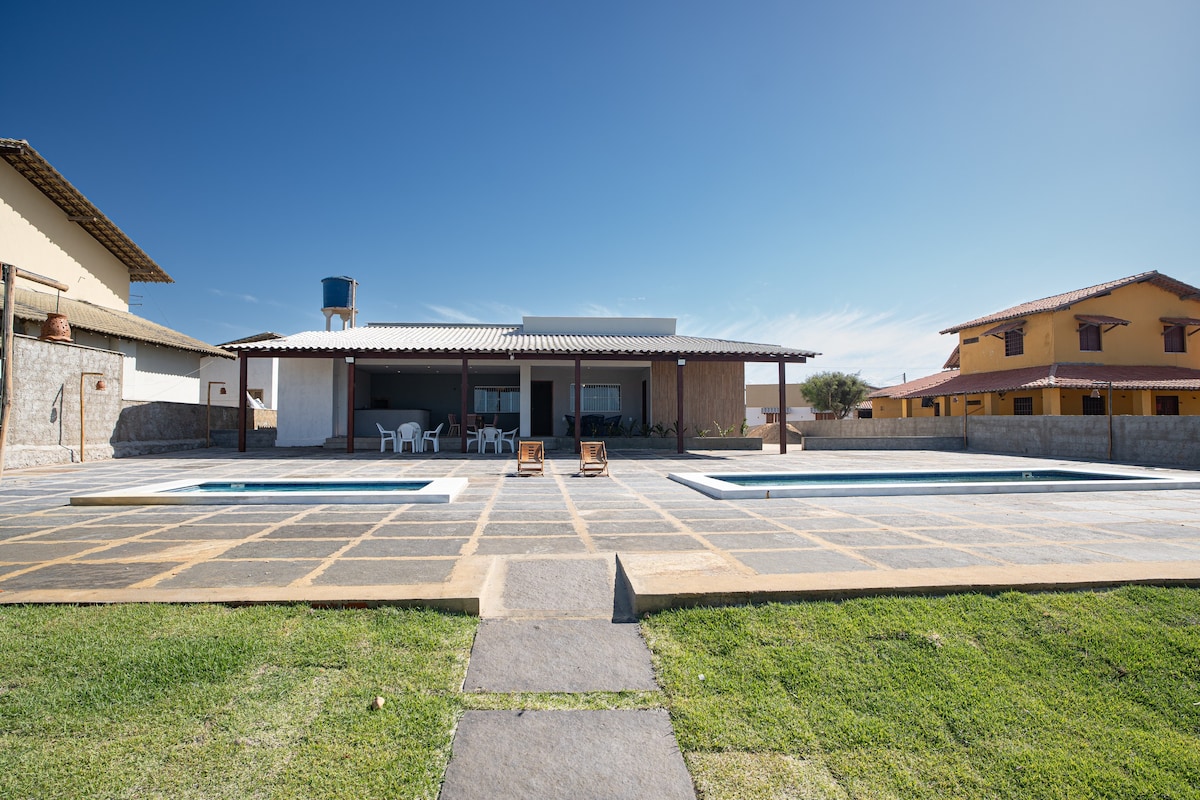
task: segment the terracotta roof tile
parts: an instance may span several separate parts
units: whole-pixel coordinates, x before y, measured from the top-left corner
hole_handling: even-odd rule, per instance
[[[1121,287],[1137,283],[1149,282],[1182,298],[1200,298],[1200,289],[1176,280],[1154,270],[1125,278],[1025,303],[942,330],[941,334],[956,333],[964,329],[1022,317],[1029,314],[1061,310],[1087,299],[1105,294]]]
[[[933,382],[928,385],[921,385],[922,381],[947,375],[943,372],[871,395],[904,398],[914,398],[961,394],[975,394],[1004,391],[1035,390],[1052,387],[1081,389],[1104,388],[1111,382],[1114,389],[1137,390],[1200,391],[1200,370],[1179,367],[1056,364],[965,375],[955,374],[952,379]]]
[[[118,338],[144,342],[217,357],[232,358],[230,352],[126,312],[14,286],[14,314],[16,318],[36,322],[43,321],[48,313],[58,311],[66,315],[71,327]],[[4,298],[0,293],[0,309]]]

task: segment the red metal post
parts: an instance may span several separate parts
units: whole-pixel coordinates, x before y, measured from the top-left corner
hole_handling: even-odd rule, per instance
[[[238,428],[238,452],[245,452],[247,448],[247,415],[246,401],[248,389],[248,354],[244,351],[239,351],[239,357]]]
[[[781,454],[787,454],[787,447],[788,431],[786,421],[786,362],[781,359],[778,365],[779,397],[779,445]]]

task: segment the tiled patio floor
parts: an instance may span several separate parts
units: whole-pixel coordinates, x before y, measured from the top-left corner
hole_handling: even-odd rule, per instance
[[[1200,490],[715,501],[667,478],[668,472],[837,469],[1048,467],[1062,462],[968,453],[887,452],[696,453],[680,456],[628,451],[611,453],[612,477],[577,478],[575,456],[551,453],[545,478],[516,478],[513,456],[353,454],[306,450],[247,452],[213,450],[6,472],[0,487],[0,602],[226,601],[381,602],[412,601],[478,612],[491,569],[501,559],[617,553],[635,591],[649,598],[642,608],[685,602],[878,590],[1091,584],[1135,580],[1200,581]],[[68,505],[72,495],[190,477],[207,479],[272,478],[386,479],[468,477],[469,487],[454,503],[443,505],[293,505],[82,507]]]

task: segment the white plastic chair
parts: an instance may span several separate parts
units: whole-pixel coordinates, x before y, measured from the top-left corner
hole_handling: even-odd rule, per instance
[[[501,433],[501,443],[502,441],[501,452],[503,448],[503,444],[507,444],[511,452],[516,453],[516,438],[519,428],[515,428],[509,431],[505,431]]]
[[[469,451],[474,444],[479,451],[480,437],[481,432],[479,429],[468,427],[466,433],[466,451]]]
[[[396,445],[398,452],[403,452],[405,444],[409,445],[410,451],[414,453],[418,452],[420,429],[419,424],[412,422],[402,423],[397,432],[398,438]]]
[[[390,441],[393,447],[393,452],[397,452],[397,435],[395,431],[390,431],[383,428],[381,424],[377,422],[376,424],[381,437],[380,448],[380,453],[385,452],[386,443]]]
[[[421,443],[421,451],[424,452],[427,445],[432,444],[434,452],[440,452],[440,444],[439,439],[440,433],[445,423],[437,425],[437,428],[431,431],[425,431],[422,436]]]
[[[485,453],[489,444],[491,444],[495,453],[499,454],[501,445],[501,431],[493,427],[489,426],[482,429],[479,447],[480,453]]]

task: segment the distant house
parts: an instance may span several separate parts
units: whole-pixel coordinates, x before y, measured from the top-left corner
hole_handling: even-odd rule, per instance
[[[204,433],[162,425],[171,415],[135,412],[134,405],[187,404],[195,409],[203,381],[202,364],[206,357],[229,362],[231,353],[129,313],[130,287],[134,282],[170,283],[173,279],[26,142],[0,138],[0,262],[67,286],[64,293],[19,276],[11,286],[15,344],[11,431],[4,431],[10,446],[4,460],[11,465],[54,463],[80,458],[82,431],[75,432],[83,403],[84,378],[92,377],[90,391],[101,392],[91,403],[87,433],[96,440],[93,454],[108,456],[142,436],[160,443],[175,436],[204,442]],[[52,341],[38,339],[49,314],[65,314],[70,334]]]
[[[747,425],[752,428],[765,424],[773,424],[779,422],[779,384],[747,384],[745,388],[746,400],[746,417]],[[818,419],[800,390],[800,384],[785,384],[786,405],[784,409],[784,420],[790,422]]]
[[[336,331],[311,331],[274,339],[226,345],[237,352],[247,376],[256,359],[279,359],[278,446],[317,445],[343,436],[352,450],[354,437],[378,437],[377,425],[393,430],[404,421],[415,421],[426,429],[458,421],[460,447],[466,447],[465,430],[472,417],[518,431],[521,437],[585,437],[657,426],[679,439],[714,425],[739,427],[745,413],[744,362],[802,363],[816,353],[793,348],[677,335],[673,318],[531,317],[516,325],[375,324]]]
[[[1200,415],[1200,351],[1191,338],[1200,328],[1200,289],[1153,271],[1014,306],[946,329],[942,334],[956,334],[959,340],[943,371],[871,394],[875,418],[975,414],[992,415]]]

